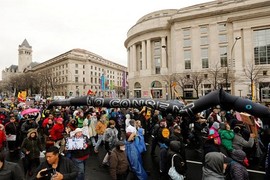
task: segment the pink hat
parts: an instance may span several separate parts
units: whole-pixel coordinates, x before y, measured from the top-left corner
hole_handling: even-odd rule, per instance
[[[56,122],[63,122],[63,118],[60,117],[56,119]]]

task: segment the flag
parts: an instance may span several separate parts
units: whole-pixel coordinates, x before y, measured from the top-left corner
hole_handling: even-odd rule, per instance
[[[110,83],[110,90],[113,90],[114,89],[114,85],[112,80]]]
[[[95,91],[94,93],[90,88],[87,93],[87,95],[95,95]]]
[[[126,71],[123,71],[122,76],[123,74],[122,81],[122,86],[125,90],[126,88],[127,82],[126,75]]]
[[[21,102],[25,102],[26,100],[27,92],[26,91],[22,91],[18,93],[18,101]]]
[[[103,73],[100,79],[100,83],[101,89],[103,92],[105,89],[105,76]]]

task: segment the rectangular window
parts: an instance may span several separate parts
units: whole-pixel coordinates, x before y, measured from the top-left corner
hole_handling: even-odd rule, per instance
[[[184,39],[184,43],[183,46],[186,47],[190,47],[191,45],[191,39],[189,37],[188,39]]]
[[[75,77],[75,82],[78,82],[78,77]]]
[[[208,43],[208,37],[206,36],[202,36],[201,39],[201,45],[207,45]]]
[[[75,70],[75,74],[78,74],[78,70]]]
[[[190,28],[187,28],[183,29],[183,36],[186,37],[190,36],[191,32],[190,34]]]
[[[225,34],[219,34],[219,43],[223,43],[227,42],[227,35]]]
[[[200,29],[200,33],[203,34],[207,34],[208,30],[208,27],[206,26],[201,26]]]
[[[202,64],[202,68],[209,68],[208,57],[208,48],[205,48],[201,49],[201,56]]]
[[[221,67],[228,67],[227,54],[227,48],[225,45],[224,47],[220,47],[220,61]]]
[[[192,98],[193,96],[193,91],[184,91],[184,98]]]
[[[226,31],[227,27],[226,29],[226,23],[220,23],[219,25],[218,23],[218,28],[219,32]]]
[[[154,44],[154,60],[155,70],[155,74],[160,74],[161,64],[161,42],[159,41],[155,41]]]
[[[75,67],[78,68],[78,64],[75,64]]]
[[[255,65],[266,64],[270,64],[270,29],[264,29],[262,30],[258,30],[254,31],[254,42],[253,40],[254,48],[254,55]]]
[[[263,71],[263,76],[267,76],[267,71]]]
[[[186,50],[185,52],[184,50],[184,57],[185,65],[185,69],[191,69],[191,51],[190,50]]]

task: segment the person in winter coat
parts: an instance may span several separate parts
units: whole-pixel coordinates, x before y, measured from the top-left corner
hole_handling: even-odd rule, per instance
[[[209,152],[205,157],[205,163],[203,167],[202,168],[203,173],[202,176],[202,180],[225,180],[225,177],[223,173],[230,162],[230,159],[225,156],[224,154],[217,152]]]
[[[170,144],[167,156],[167,166],[168,170],[172,166],[172,159],[173,157],[173,162],[175,169],[179,174],[184,176],[186,174],[187,166],[185,165],[186,163],[186,161],[182,155],[184,150],[181,142],[176,140],[176,141],[174,140],[170,142]],[[167,175],[168,173],[168,171],[166,173]]]
[[[224,147],[226,151],[226,154],[224,153],[226,155],[230,154],[230,153],[233,149],[233,145],[232,143],[235,135],[234,132],[230,129],[230,125],[227,123],[220,123],[220,128],[219,133],[221,140],[222,147]]]
[[[255,134],[251,133],[249,138],[248,141],[244,139],[244,138],[241,133],[241,131],[242,127],[237,125],[234,128],[235,138],[234,136],[233,143],[233,148],[238,150],[238,149],[242,150],[244,147],[249,148],[253,147],[254,143],[254,140]]]
[[[219,133],[218,132],[220,127],[220,123],[218,122],[214,122],[213,124],[209,129],[209,134],[207,135],[210,135],[214,134],[215,136],[216,137],[217,137],[218,142],[217,142],[219,146],[221,143],[221,138],[220,140]]]
[[[131,173],[129,173],[129,175],[127,179],[132,179],[147,180],[148,178],[148,176],[143,166],[142,161],[141,155],[136,147],[135,142],[134,142],[136,134],[130,132],[126,134],[126,152],[130,167]]]
[[[34,175],[35,179],[44,180],[48,180],[57,179],[57,180],[61,179],[66,180],[75,180],[78,174],[78,171],[76,167],[73,162],[69,159],[60,155],[58,147],[52,146],[46,150],[46,161],[42,162],[36,170]],[[50,173],[48,173],[42,176],[42,172],[46,171],[46,170],[50,169],[53,171]]]
[[[31,117],[29,118],[27,118],[25,122],[22,124],[21,129],[22,134],[23,138],[23,139],[27,137],[28,132],[30,129],[34,129],[38,128],[38,124],[35,122],[35,118]]]
[[[64,150],[64,136],[63,134],[65,129],[64,128],[63,122],[63,118],[59,117],[60,118],[57,118],[55,123],[52,128],[50,132],[50,136],[49,136],[51,140],[52,140],[56,143],[53,144],[58,147],[59,149],[60,147],[60,152],[63,152]]]
[[[2,152],[6,144],[6,138],[5,129],[3,125],[1,123],[0,125],[0,152]]]
[[[7,141],[9,150],[12,154],[15,150],[16,150],[18,146],[18,142],[16,140],[18,140],[17,136],[19,135],[19,131],[18,124],[16,122],[15,117],[10,117],[10,121],[5,125],[5,132],[8,137],[15,136],[16,136],[16,138],[15,141]]]
[[[102,115],[99,121],[98,121],[96,126],[95,129],[98,136],[98,139],[94,148],[94,152],[97,153],[98,153],[98,149],[100,145],[103,140],[103,136],[105,131],[107,127],[106,122],[106,115]]]
[[[267,147],[266,157],[265,164],[265,171],[266,173],[264,178],[265,180],[269,180],[270,178],[270,142]]]
[[[17,163],[10,162],[5,160],[5,157],[4,152],[0,152],[0,179],[3,180],[23,180],[24,178],[24,176],[21,168],[19,164]]]
[[[203,158],[203,164],[205,161],[205,157],[208,153],[213,152],[220,152],[220,145],[218,143],[218,136],[217,138],[215,134],[211,134],[213,135],[208,135],[208,137],[203,146],[204,155]]]
[[[40,158],[39,160],[40,154],[40,153],[42,150],[42,146],[40,141],[38,137],[38,134],[36,129],[30,129],[28,133],[26,138],[24,139],[22,144],[21,149],[25,156],[23,161],[25,174],[28,172],[28,175],[32,177],[33,171],[40,163]]]
[[[230,163],[230,167],[229,170],[230,176],[232,180],[248,180],[249,178],[249,176],[247,170],[245,166],[248,166],[248,162],[246,157],[246,153],[242,150],[238,149],[240,150],[233,150],[231,154],[231,158],[234,160]]]
[[[75,131],[69,133],[72,138],[79,139],[84,139],[83,149],[79,149],[71,150],[71,158],[74,163],[74,165],[78,168],[79,172],[78,173],[77,180],[84,180],[85,178],[85,171],[86,161],[89,157],[90,149],[90,142],[88,138],[82,133],[82,129],[80,128],[76,128]]]
[[[86,119],[85,119],[83,124],[85,128],[86,127],[87,128],[88,136],[91,141],[94,147],[96,144],[95,136],[97,135],[97,134],[95,129],[97,124],[97,120],[96,113],[92,113],[92,115],[90,114],[87,115]]]
[[[125,151],[125,143],[122,141],[118,141],[116,144],[115,148],[111,151],[111,153],[109,157],[109,162],[110,166],[109,169],[112,180],[126,180],[128,173],[129,168],[129,164]]]
[[[103,165],[108,165],[108,161],[109,155],[111,151],[115,146],[118,141],[118,131],[115,127],[115,122],[114,120],[110,120],[109,123],[109,127],[105,130],[104,137],[105,144],[105,148],[107,152],[107,153],[104,158],[103,161]]]
[[[74,131],[77,127],[77,121],[75,119],[71,118],[70,117],[69,123],[68,121],[67,128],[68,128],[72,131]]]

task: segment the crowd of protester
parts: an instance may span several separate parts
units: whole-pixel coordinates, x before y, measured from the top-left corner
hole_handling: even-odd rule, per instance
[[[251,128],[237,117],[238,112],[222,110],[220,106],[216,106],[197,114],[193,117],[182,117],[144,107],[140,109],[130,108],[105,108],[84,106],[70,107],[55,107],[51,110],[46,109],[47,104],[43,102],[34,102],[31,107],[24,105],[2,105],[0,113],[0,176],[5,173],[6,179],[70,179],[85,180],[86,162],[92,152],[98,154],[101,148],[106,149],[106,154],[100,163],[102,167],[108,168],[112,180],[138,179],[147,180],[151,174],[145,167],[143,163],[143,158],[148,146],[152,157],[159,157],[160,180],[173,178],[169,173],[174,165],[174,172],[179,175],[178,178],[184,179],[188,170],[185,149],[190,148],[195,150],[200,154],[203,165],[202,178],[206,180],[221,179],[249,179],[247,168],[250,164],[258,166],[266,172],[265,178],[270,180],[270,130],[266,120],[255,118],[257,133],[251,132]],[[14,163],[5,161],[5,156],[8,152],[10,157],[22,159],[24,175],[20,175],[20,170]],[[37,113],[21,114],[27,108],[35,108],[41,110]],[[41,154],[45,154],[45,162],[40,162]],[[78,146],[70,145],[73,141],[79,142]]]

